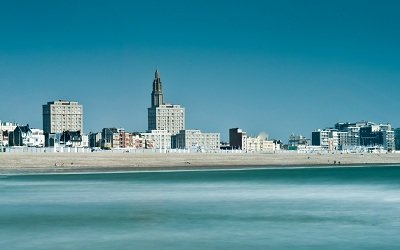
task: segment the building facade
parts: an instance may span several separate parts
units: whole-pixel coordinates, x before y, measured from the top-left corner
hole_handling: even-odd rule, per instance
[[[398,150],[396,151],[400,150],[400,128],[397,128],[394,130],[395,134],[395,150]]]
[[[9,134],[9,145],[12,146],[27,146],[28,142],[32,135],[32,132],[28,125],[24,126],[17,126],[12,133]]]
[[[101,132],[91,133],[93,132],[89,133],[88,137],[89,143],[89,147],[101,147],[102,135],[102,133]]]
[[[11,132],[9,132],[9,146],[15,146],[36,147],[43,147],[45,143],[45,137],[43,131],[44,130],[31,128],[30,129],[29,125],[23,126],[19,126],[19,125]]]
[[[328,130],[324,130],[318,129],[317,131],[313,131],[312,134],[312,145],[315,146],[320,146],[324,148],[328,148],[329,146],[329,135],[330,131]]]
[[[329,128],[312,132],[312,146],[319,146],[324,149],[331,150],[349,150],[364,149],[370,151],[383,149],[389,151],[395,151],[395,133],[390,124],[378,124],[362,121],[364,122],[348,123],[339,123],[335,124],[335,128]]]
[[[367,147],[382,147],[388,151],[395,151],[395,133],[392,129],[391,124],[375,124],[371,123],[366,126],[360,128],[360,145]]]
[[[88,147],[89,145],[89,137],[86,135],[82,135],[80,131],[64,131],[61,135],[60,141],[60,145],[70,147]]]
[[[232,128],[230,129],[229,130],[229,143],[232,148],[233,149],[237,149],[246,150],[247,138],[247,134],[242,129],[238,128]]]
[[[220,146],[220,133],[203,133],[199,130],[181,130],[180,132],[172,137],[172,148],[183,149],[193,150],[197,151],[210,150],[218,150]]]
[[[180,131],[185,129],[185,109],[179,105],[169,104],[165,104],[162,89],[162,84],[158,70],[156,70],[155,74],[155,78],[153,81],[153,89],[151,95],[151,106],[148,110],[148,131],[155,130],[165,130],[173,135],[179,133]]]
[[[165,130],[174,135],[175,134],[179,133],[179,131],[185,129],[185,109],[179,105],[174,105],[166,104],[168,105],[163,105],[156,107],[152,107],[148,109],[148,130]]]
[[[0,146],[8,146],[9,144],[9,134],[13,132],[18,125],[19,124],[8,122],[1,122],[0,120]]]
[[[102,131],[101,135],[102,139],[101,144],[101,148],[106,149],[116,148],[120,148],[120,130],[116,128],[103,128]]]
[[[83,106],[77,102],[67,101],[63,100],[49,102],[42,106],[43,116],[43,129],[45,134],[63,133],[65,131],[79,131],[83,134]]]
[[[291,147],[295,148],[299,146],[307,146],[309,143],[309,141],[305,136],[292,134],[289,137],[288,146]]]
[[[229,136],[230,146],[234,149],[239,149],[245,152],[274,152],[280,149],[280,142],[271,140],[268,140],[267,135],[262,136],[252,137],[248,136],[246,132],[239,128],[231,128],[229,131]]]
[[[143,143],[144,148],[149,149],[171,149],[171,138],[172,134],[165,130],[152,130],[145,133],[141,133],[141,137],[143,141],[142,143]]]
[[[390,152],[395,151],[395,131],[391,130],[383,130],[385,131],[381,131],[382,137],[382,144],[385,150],[389,151]]]
[[[45,137],[44,132],[42,129],[38,129],[32,128],[31,129],[32,134],[30,140],[29,138],[28,145],[26,146],[35,147],[44,147],[45,145]]]
[[[280,149],[280,145],[275,142],[271,140],[267,140],[266,138],[263,138],[259,136],[257,137],[248,137],[247,140],[247,144],[245,148],[246,152],[273,152]]]

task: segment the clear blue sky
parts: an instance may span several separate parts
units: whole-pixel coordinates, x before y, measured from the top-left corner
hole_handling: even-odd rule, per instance
[[[123,127],[129,131],[143,131],[147,129],[147,108],[150,104],[151,85],[156,67],[160,70],[166,102],[185,105],[187,129],[197,128],[207,132],[220,132],[223,139],[227,139],[229,127],[240,127],[254,135],[264,130],[273,138],[286,139],[291,132],[310,136],[312,130],[332,125],[336,122],[366,120],[380,122],[390,122],[396,127],[400,127],[400,17],[400,1],[337,0],[327,1],[284,1],[72,1],[0,1],[0,79],[1,93],[0,120],[28,123],[33,127],[42,127],[41,105],[52,100],[65,99],[78,101],[85,106],[85,132],[98,131],[104,127]]]

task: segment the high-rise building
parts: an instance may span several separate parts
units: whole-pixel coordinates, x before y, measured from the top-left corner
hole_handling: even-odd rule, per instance
[[[78,131],[83,132],[83,106],[77,102],[73,102],[62,100],[49,102],[43,106],[43,129],[45,134],[62,133],[65,131]]]
[[[153,89],[151,95],[151,106],[148,110],[148,131],[155,130],[165,130],[173,135],[179,133],[180,131],[185,129],[185,109],[179,105],[167,104],[164,103],[162,88],[162,84],[158,70],[156,70],[155,74],[155,78],[153,82]]]

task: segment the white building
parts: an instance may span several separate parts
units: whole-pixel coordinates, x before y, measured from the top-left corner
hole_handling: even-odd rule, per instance
[[[339,148],[339,142],[344,139],[344,135],[342,134],[338,134],[338,131],[334,129],[319,129],[316,131],[312,132],[312,145],[315,146],[319,146],[323,148],[323,149],[332,150],[338,150]],[[340,136],[341,138],[338,137]]]
[[[229,137],[230,145],[234,149],[240,149],[244,152],[274,152],[280,149],[280,144],[274,141],[268,139],[266,134],[257,136],[258,137],[252,137],[248,136],[246,132],[241,129],[237,128],[231,128],[229,131]]]
[[[38,129],[32,128],[31,131],[32,132],[30,138],[28,138],[27,142],[27,146],[32,147],[44,147],[45,143],[45,138],[44,131],[40,129]]]
[[[210,150],[219,150],[220,144],[220,133],[203,133],[199,130],[181,130],[178,134],[174,135],[172,139],[173,148],[193,150],[197,151]]]
[[[15,129],[18,125],[17,123],[7,122],[0,122],[0,130],[5,132],[6,131],[10,132],[15,130]]]
[[[271,140],[267,140],[267,138],[264,138],[259,136],[257,137],[247,137],[246,143],[246,147],[242,150],[244,150],[247,152],[273,152],[279,150],[280,150],[280,145]]]
[[[185,109],[179,105],[164,104],[157,107],[152,107],[148,109],[148,130],[165,130],[172,134],[176,134],[180,131],[185,129]]]
[[[82,142],[81,146],[84,147],[89,147],[89,136],[87,135],[82,135]]]
[[[344,148],[348,147],[349,145],[349,135],[348,137],[349,133],[347,132],[339,131],[335,132],[337,133],[338,145],[338,149],[341,150]]]
[[[141,133],[141,136],[144,141],[145,147],[145,148],[152,149],[170,149],[171,147],[171,138],[172,134],[165,130],[152,130],[150,131],[145,133]]]
[[[359,135],[360,129],[362,127],[358,126],[351,126],[353,127],[348,127],[347,130],[348,135],[347,136],[347,145],[351,147],[354,147],[360,145],[360,139]]]
[[[323,148],[329,148],[329,137],[330,131],[328,130],[323,130],[319,129],[316,131],[312,132],[312,145],[315,146],[320,146]]]
[[[385,130],[380,132],[382,133],[383,145],[384,149],[391,152],[394,151],[395,151],[395,131],[391,130]]]
[[[9,142],[10,140],[10,146],[18,146],[37,147],[43,147],[45,142],[45,137],[42,129],[29,128],[29,124],[25,126],[17,126],[14,130],[14,131],[10,133]]]
[[[67,101],[63,100],[49,102],[42,106],[43,114],[43,127],[44,133],[50,134],[57,133],[62,133],[65,131],[79,131],[83,134],[83,106],[76,102]]]
[[[14,131],[15,129],[18,125],[17,123],[7,122],[1,122],[0,120],[0,146],[8,146],[9,144],[9,133]]]

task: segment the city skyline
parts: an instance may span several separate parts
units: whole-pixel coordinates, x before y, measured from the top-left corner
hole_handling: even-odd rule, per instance
[[[147,127],[147,111],[153,73],[156,68],[160,69],[163,78],[164,92],[170,102],[182,104],[187,110],[186,127],[221,132],[221,139],[227,140],[228,128],[241,127],[254,136],[265,130],[272,138],[286,140],[291,132],[309,137],[314,129],[327,127],[338,121],[348,122],[366,120],[392,124],[400,128],[399,102],[396,97],[400,90],[400,80],[398,59],[400,54],[400,18],[396,12],[400,4],[390,0],[379,4],[371,1],[339,1],[322,3],[317,1],[247,2],[229,3],[225,1],[194,3],[185,3],[180,1],[143,3],[120,1],[110,4],[98,1],[95,8],[87,0],[79,3],[39,1],[34,3],[2,3],[0,18],[2,37],[0,44],[0,82],[3,94],[0,115],[1,121],[13,121],[41,128],[41,105],[50,100],[64,99],[77,101],[85,106],[85,132],[99,131],[104,127],[122,127],[131,131],[144,131]]]

